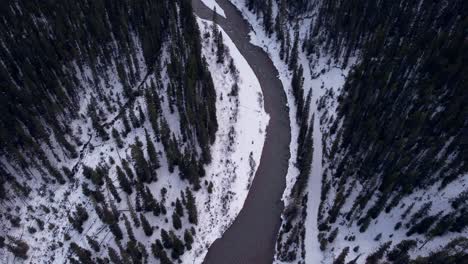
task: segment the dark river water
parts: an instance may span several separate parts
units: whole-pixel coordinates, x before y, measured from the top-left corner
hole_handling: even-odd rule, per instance
[[[280,218],[283,207],[281,199],[286,183],[286,177],[290,155],[289,147],[291,138],[289,117],[286,96],[281,82],[278,78],[278,72],[267,54],[260,48],[251,44],[249,39],[250,25],[242,16],[240,12],[227,0],[216,0],[225,12],[227,19],[217,16],[217,22],[228,34],[254,71],[260,83],[263,92],[265,109],[270,116],[270,120],[266,133],[266,138],[259,166],[243,208],[237,218],[220,239],[216,240],[209,250],[203,263],[210,264],[271,264],[274,256],[276,239],[281,222]],[[212,19],[213,12],[199,0],[192,0],[194,11],[196,15],[204,19]]]

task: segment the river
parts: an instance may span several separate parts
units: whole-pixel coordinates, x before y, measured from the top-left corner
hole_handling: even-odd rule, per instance
[[[218,0],[217,2],[225,12],[226,19],[217,15],[217,22],[229,36],[252,68],[260,83],[263,93],[265,110],[271,116],[266,132],[266,139],[262,153],[260,163],[245,203],[241,211],[233,223],[226,231],[221,238],[217,239],[209,249],[204,261],[205,264],[271,264],[273,260],[277,235],[280,227],[283,205],[281,198],[286,185],[286,177],[290,155],[290,149],[291,134],[289,112],[286,95],[281,82],[278,77],[278,72],[270,58],[264,50],[250,43],[249,33],[251,26],[243,17],[239,10],[227,0]],[[211,20],[214,12],[207,7],[199,0],[192,0],[195,14],[201,18]]]

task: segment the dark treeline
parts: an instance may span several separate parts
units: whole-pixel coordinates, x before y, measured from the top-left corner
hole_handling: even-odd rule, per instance
[[[63,161],[58,152],[62,151],[65,159],[79,157],[79,147],[83,144],[69,125],[71,120],[81,118],[77,113],[84,93],[93,95],[87,108],[89,117],[97,136],[105,142],[112,137],[120,149],[123,145],[123,139],[130,131],[143,125],[147,113],[157,139],[162,141],[172,167],[178,165],[189,167],[189,162],[184,162],[183,155],[187,155],[197,168],[211,161],[209,147],[214,141],[217,128],[215,105],[215,93],[212,80],[201,54],[199,32],[189,0],[170,1],[166,0],[150,1],[116,1],[100,0],[95,1],[6,1],[0,9],[2,19],[0,23],[2,47],[0,51],[0,84],[2,88],[0,95],[0,155],[29,174],[28,168],[32,166],[47,171],[54,181],[64,183],[65,177],[60,169],[53,167],[56,161]],[[180,115],[181,128],[184,142],[177,142],[161,113],[161,69],[165,63],[161,58],[163,43],[168,43],[170,55],[168,70],[170,77],[168,96],[171,103],[171,111],[177,110]],[[115,120],[107,122],[105,115],[118,112],[126,129],[121,132],[109,127]],[[123,93],[114,95],[110,81],[116,73],[123,88]],[[145,95],[147,112],[142,110],[142,105],[135,105],[136,97]],[[18,180],[4,173],[1,178],[1,184],[7,181],[13,184]],[[150,74],[154,74],[155,82],[148,86],[142,84]],[[44,146],[53,152],[55,160],[50,160],[45,153]],[[188,141],[188,147],[183,151],[179,149],[180,145]],[[138,54],[143,54],[144,62],[139,60]],[[201,156],[196,150],[198,145],[202,150]],[[56,149],[55,141],[61,149]],[[72,168],[64,168],[68,172]]]
[[[358,1],[352,5],[345,1],[326,1],[320,10],[311,38],[326,39],[325,49],[337,56],[344,56],[344,65],[357,48],[362,51],[361,61],[352,71],[346,82],[343,93],[339,98],[338,118],[329,133],[338,135],[328,156],[332,165],[333,177],[343,184],[347,181],[338,179],[353,176],[366,186],[350,212],[346,212],[348,219],[357,217],[362,232],[366,230],[371,220],[377,217],[383,210],[390,211],[404,195],[439,182],[440,190],[461,175],[468,173],[468,153],[466,148],[468,125],[466,117],[468,113],[466,86],[468,71],[468,48],[466,40],[467,17],[468,5],[463,1],[453,1],[448,5],[439,2],[427,1],[416,3],[405,1],[381,2]],[[336,200],[327,220],[334,222],[342,204]],[[364,213],[353,213],[364,208],[372,196],[378,194],[379,199]],[[337,130],[338,121],[343,119],[343,126]],[[346,189],[338,187],[342,195]],[[377,188],[378,193],[370,191]],[[459,209],[466,210],[466,205]]]
[[[69,248],[66,257],[70,263],[147,263],[151,252],[162,263],[175,263],[186,250],[191,250],[198,218],[195,191],[201,188],[201,178],[205,174],[204,165],[211,161],[210,147],[214,142],[218,126],[215,107],[216,95],[212,79],[201,53],[200,33],[189,0],[173,0],[13,1],[2,3],[0,10],[0,114],[0,199],[19,204],[39,185],[50,196],[49,204],[39,207],[46,215],[55,210],[57,199],[67,200],[69,191],[62,197],[53,197],[54,183],[69,184],[70,190],[83,193],[82,200],[61,209],[65,216],[48,216],[49,230],[55,229],[54,221],[68,221],[71,227],[57,237]],[[167,188],[152,184],[159,180],[158,170],[166,160],[171,174],[178,165],[181,180],[189,181],[178,197],[167,197]],[[16,257],[27,259],[29,247],[26,241],[1,234],[0,241]],[[28,222],[30,217],[19,216],[8,206],[8,218],[12,219],[2,231],[11,232],[27,224],[30,235],[39,231]],[[113,247],[104,244],[99,234],[91,234],[86,226],[97,217],[115,240]],[[111,147],[99,153],[98,164],[89,167],[82,163],[83,157],[106,143]],[[171,113],[178,112],[181,134],[173,130],[161,105],[167,101]],[[154,216],[172,220],[172,229],[167,231],[153,225]],[[30,205],[28,212],[42,232],[45,223]],[[140,229],[153,244],[146,246],[136,238],[134,229]],[[75,233],[86,235],[87,246],[76,240]],[[161,235],[161,239],[152,238],[157,228]],[[78,120],[82,126],[74,127],[69,125]],[[104,247],[108,252],[108,257],[102,253]],[[168,159],[159,159],[164,153]]]

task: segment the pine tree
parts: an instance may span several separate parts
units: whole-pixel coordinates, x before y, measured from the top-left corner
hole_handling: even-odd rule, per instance
[[[299,33],[297,27],[296,25],[296,27],[294,41],[293,46],[290,57],[289,62],[289,70],[293,70],[296,69],[298,63],[299,49]]]
[[[136,241],[135,235],[134,234],[133,229],[130,222],[129,221],[126,215],[124,213],[123,217],[128,239],[131,241]]]
[[[124,137],[126,137],[131,130],[131,127],[127,116],[127,112],[125,108],[122,114],[122,120],[124,127]]]
[[[145,136],[147,144],[147,154],[149,158],[151,166],[151,170],[154,176],[153,176],[157,181],[156,171],[160,166],[158,155],[156,151],[156,149],[146,129],[145,130]]]
[[[149,90],[148,89],[145,93],[145,98],[147,105],[148,117],[154,132],[158,139],[158,136],[160,132],[158,118],[159,120],[159,115],[158,111],[154,102],[153,96]],[[155,84],[151,85],[154,86],[154,85]]]
[[[91,99],[91,103],[88,106],[88,115],[90,116],[92,124],[98,135],[103,141],[107,141],[109,138],[109,136],[107,132],[104,127],[103,127],[99,121],[99,116],[98,118],[97,113],[96,104],[97,106],[96,100],[93,96]]]
[[[270,37],[273,32],[272,19],[272,12],[273,14],[272,7],[272,0],[267,0],[266,7],[266,8],[263,13],[264,13],[263,19],[263,23],[265,31]]]
[[[86,236],[87,241],[90,246],[95,252],[99,252],[100,250],[100,246],[98,242],[94,239],[89,236]]]
[[[135,178],[132,170],[130,167],[130,166],[127,160],[125,159],[123,159],[122,162],[123,169],[124,169],[127,176],[132,180]]]
[[[81,205],[77,205],[75,208],[75,212],[71,215],[68,216],[68,218],[73,227],[80,233],[84,232],[83,231],[82,225],[86,222],[89,217],[89,216],[85,208]]]
[[[119,255],[115,249],[109,246],[108,249],[108,255],[111,262],[115,264],[124,264],[122,260]]]
[[[156,258],[160,260],[161,264],[171,264],[173,263],[168,257],[160,240],[158,239],[157,238],[156,242],[151,245],[152,252],[155,257]]]
[[[173,227],[177,230],[181,228],[182,226],[181,220],[179,215],[175,212],[172,215],[172,217]]]
[[[117,178],[119,182],[119,184],[123,191],[130,195],[133,191],[132,192],[132,187],[130,182],[123,171],[122,170],[119,166],[116,166],[117,176]]]
[[[140,225],[140,223],[136,213],[133,207],[129,198],[127,196],[127,203],[128,209],[130,213],[132,220],[136,228],[137,226],[137,229]]]
[[[217,36],[216,37],[217,50],[216,54],[217,58],[217,63],[221,63],[222,64],[224,63],[225,51],[225,47],[224,45],[222,31],[219,31]]]
[[[173,244],[172,239],[169,235],[166,230],[162,228],[161,231],[161,236],[162,242],[164,246],[164,248],[169,249],[173,247]]]
[[[217,15],[216,10],[216,6],[213,10],[212,17],[212,37],[215,42],[216,44],[217,42],[218,32]]]
[[[118,222],[113,222],[109,224],[109,227],[111,232],[117,240],[121,240],[123,239],[123,235],[122,230],[121,230],[119,225]]]
[[[138,179],[142,182],[151,183],[153,179],[148,163],[144,156],[143,152],[137,141],[137,143],[133,145],[132,144],[131,150],[132,158],[135,164],[135,168]]]
[[[131,125],[132,123],[133,128],[139,128],[141,125],[138,119],[135,114],[133,107],[132,106],[129,110],[129,114]]]
[[[116,143],[118,148],[122,149],[124,145],[122,140],[120,136],[120,134],[114,127],[112,130],[112,135],[115,140]]]
[[[191,250],[192,249],[192,245],[194,241],[193,237],[191,233],[187,228],[184,233],[184,237],[185,245],[187,249],[187,250]]]
[[[189,222],[196,225],[198,224],[198,220],[197,211],[196,205],[195,198],[189,188],[187,186],[186,191],[186,195],[187,205],[186,205],[188,213]]]
[[[173,247],[172,249],[171,256],[173,259],[177,259],[182,255],[184,254],[185,248],[184,243],[175,235],[173,231],[169,231],[171,232],[169,234],[172,239],[173,243]]]
[[[153,228],[149,223],[145,216],[143,216],[145,215],[140,213],[140,218],[144,232],[148,237],[152,236],[153,232]]]
[[[334,261],[333,264],[345,264],[346,256],[348,255],[349,251],[349,247],[345,247],[342,251]]]
[[[143,125],[146,119],[143,111],[140,104],[138,105],[138,109],[140,120],[140,124]]]
[[[175,210],[180,217],[183,217],[184,215],[184,210],[182,204],[178,198],[176,200],[175,206],[176,204]]]
[[[114,198],[115,199],[120,203],[121,201],[121,199],[119,195],[117,190],[112,181],[109,177],[107,170],[104,174],[104,177],[106,182],[106,186],[107,188]]]
[[[79,246],[74,242],[70,243],[70,249],[78,258],[81,264],[93,264],[94,262],[92,258],[92,254],[89,250],[82,248]]]

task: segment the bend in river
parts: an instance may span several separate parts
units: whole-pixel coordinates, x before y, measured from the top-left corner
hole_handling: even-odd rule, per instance
[[[251,28],[249,23],[243,17],[239,10],[227,0],[218,0],[217,2],[225,12],[227,19],[217,15],[217,22],[230,37],[249,64],[258,78],[263,92],[265,109],[270,116],[270,120],[266,133],[266,138],[259,166],[243,208],[233,223],[226,231],[221,238],[216,240],[210,248],[203,263],[210,264],[271,264],[273,260],[277,235],[281,222],[281,213],[284,207],[281,199],[286,183],[286,177],[290,155],[290,145],[291,137],[289,113],[286,96],[281,82],[278,77],[279,73],[270,58],[264,50],[250,43],[249,33]],[[192,0],[195,14],[201,18],[211,20],[214,13],[199,0]]]

